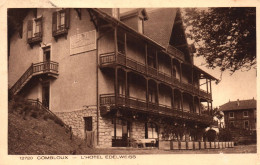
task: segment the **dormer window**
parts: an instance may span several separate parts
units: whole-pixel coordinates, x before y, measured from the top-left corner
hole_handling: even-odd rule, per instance
[[[29,20],[27,26],[27,39],[28,45],[29,43],[32,48],[33,44],[43,41],[42,40],[42,17],[38,17],[40,18],[37,18],[33,20]]]
[[[57,39],[57,38],[61,36],[65,36],[66,39],[69,27],[69,20],[70,12],[69,14],[70,10],[68,9],[62,9],[62,10],[54,12],[53,15],[52,22],[53,26],[52,24],[53,37],[54,37],[56,41]]]

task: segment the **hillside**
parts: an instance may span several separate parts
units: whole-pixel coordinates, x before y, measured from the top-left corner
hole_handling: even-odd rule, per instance
[[[15,102],[9,103],[8,124],[8,154],[13,155],[13,154],[26,155],[56,154],[78,154],[89,153],[91,149],[86,146],[84,141],[74,136],[53,118],[49,116],[45,113],[35,113],[36,110],[33,109],[33,107],[24,106],[24,104]]]

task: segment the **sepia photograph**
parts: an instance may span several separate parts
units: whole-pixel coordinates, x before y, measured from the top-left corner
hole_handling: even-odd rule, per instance
[[[115,8],[61,7],[50,2],[53,7],[7,7],[6,12],[7,27],[6,31],[7,41],[6,55],[7,71],[7,131],[7,156],[19,156],[19,160],[25,160],[106,159],[126,159],[133,160],[145,156],[175,156],[184,154],[188,157],[198,155],[228,155],[239,154],[246,155],[257,154],[257,70],[256,41],[257,7],[157,7],[134,8],[120,7]]]
[[[213,153],[256,153],[256,94],[256,8],[251,7],[234,7],[230,8],[8,8],[8,15],[8,154],[111,154],[133,153],[138,154]],[[214,88],[225,83],[225,78],[236,74],[247,75],[250,79],[252,86],[243,85],[244,91],[242,95],[235,93],[240,91],[230,86],[225,86],[219,91],[231,88],[230,98],[217,98],[219,105],[214,105]],[[199,57],[203,57],[207,67],[211,69],[211,73],[220,73],[222,77],[217,77],[195,65],[197,59],[201,63]],[[240,86],[241,82],[234,79],[233,86]],[[229,71],[229,75],[224,74]]]

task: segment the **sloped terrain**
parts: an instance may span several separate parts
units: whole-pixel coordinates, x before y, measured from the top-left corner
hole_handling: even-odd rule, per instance
[[[70,131],[66,130],[65,127],[61,126],[55,119],[49,117],[43,113],[35,115],[34,110],[30,113],[23,113],[24,109],[18,106],[13,106],[9,104],[8,123],[8,154],[13,155],[13,154],[26,155],[56,154],[81,154],[90,152],[91,149],[86,146],[84,140],[78,138],[72,135]]]

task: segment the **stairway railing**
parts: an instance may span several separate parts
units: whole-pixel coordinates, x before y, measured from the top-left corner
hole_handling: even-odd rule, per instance
[[[24,83],[28,78],[34,74],[50,72],[58,73],[58,64],[57,62],[49,61],[45,61],[47,62],[33,63],[31,65],[17,81],[11,88],[10,90],[11,94],[13,94],[14,95],[17,91]]]
[[[39,100],[40,99],[28,99],[28,100],[31,104],[32,105],[39,108],[40,109],[46,112],[56,118],[58,119],[56,120],[60,120],[60,121],[65,128],[66,129],[69,131],[70,131],[70,126],[69,126],[62,121],[62,119],[61,119],[55,114],[41,103]]]

